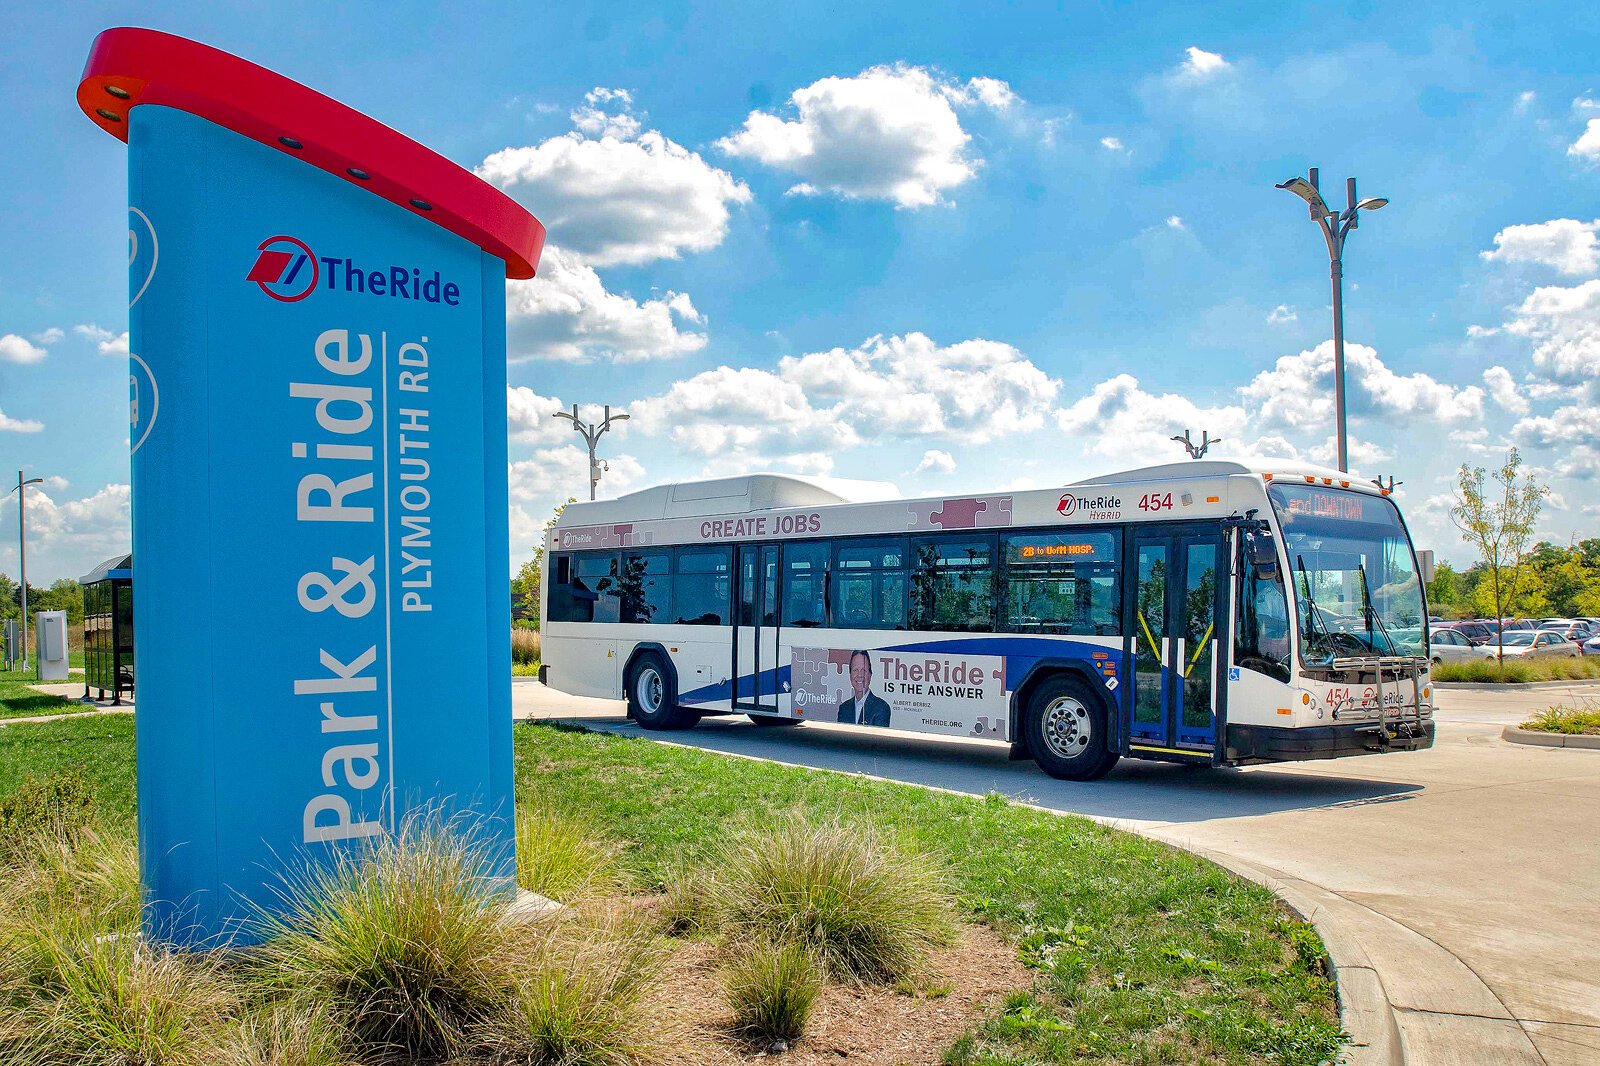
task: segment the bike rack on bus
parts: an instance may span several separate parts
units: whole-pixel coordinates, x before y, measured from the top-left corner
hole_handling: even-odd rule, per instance
[[[1374,725],[1357,728],[1359,733],[1376,733],[1374,751],[1386,748],[1390,739],[1417,738],[1425,735],[1423,724],[1424,710],[1431,716],[1433,705],[1424,701],[1422,677],[1429,665],[1427,658],[1410,656],[1355,656],[1334,659],[1330,665],[1333,669],[1374,674],[1377,691],[1378,719]],[[1389,708],[1385,696],[1385,672],[1393,675],[1392,683],[1399,697],[1394,707],[1393,732],[1389,729]],[[1353,709],[1356,704],[1354,697],[1348,697],[1335,710]],[[1408,705],[1403,698],[1403,685],[1410,683],[1412,699]]]

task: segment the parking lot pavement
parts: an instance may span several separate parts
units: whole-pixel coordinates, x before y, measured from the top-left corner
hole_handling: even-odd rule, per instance
[[[1535,748],[1504,743],[1499,730],[1563,696],[1547,691],[1441,691],[1438,739],[1431,751],[1230,770],[1202,770],[1125,760],[1104,780],[1087,784],[1056,781],[996,745],[812,723],[790,730],[757,729],[740,718],[715,718],[681,734],[644,734],[624,718],[621,702],[572,698],[533,683],[512,687],[517,717],[582,719],[593,727],[712,750],[980,794],[993,790],[1045,808],[1104,819],[1276,881],[1313,910],[1338,964],[1376,975],[1392,1009],[1392,1029],[1410,1062],[1600,1063],[1600,751]]]

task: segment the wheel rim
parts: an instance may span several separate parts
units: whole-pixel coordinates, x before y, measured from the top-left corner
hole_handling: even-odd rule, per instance
[[[1087,749],[1092,738],[1093,724],[1091,715],[1082,702],[1071,696],[1061,696],[1051,702],[1045,712],[1043,722],[1044,741],[1052,753],[1064,759],[1071,759],[1080,755]]]
[[[645,667],[640,671],[636,684],[636,696],[641,710],[648,715],[653,715],[659,712],[662,704],[662,693],[663,685],[661,673],[653,667]]]

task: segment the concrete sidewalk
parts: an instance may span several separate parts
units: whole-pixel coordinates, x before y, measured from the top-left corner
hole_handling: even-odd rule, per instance
[[[1194,851],[1272,887],[1319,926],[1337,966],[1347,1025],[1364,1046],[1350,1049],[1348,1062],[1592,1064],[1600,1061],[1600,809],[1600,752],[1526,747],[1503,742],[1500,729],[1552,701],[1550,692],[1443,694],[1438,742],[1432,751],[1207,772],[1126,760],[1103,781],[1087,784],[1054,781],[1029,763],[1011,763],[1001,746],[814,723],[784,731],[755,728],[740,718],[707,719],[696,729],[670,734],[646,734],[625,719],[621,702],[572,698],[534,683],[513,685],[515,717],[574,719],[594,728],[715,751],[861,774],[977,795],[995,790],[1048,810],[1081,814]]]

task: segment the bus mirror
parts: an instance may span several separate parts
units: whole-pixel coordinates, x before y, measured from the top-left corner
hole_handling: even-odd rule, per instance
[[[1245,540],[1245,550],[1248,561],[1258,579],[1271,580],[1277,578],[1278,560],[1273,541],[1270,537],[1247,533]]]

